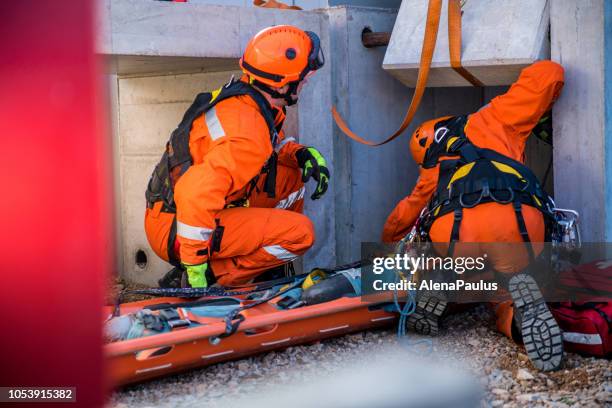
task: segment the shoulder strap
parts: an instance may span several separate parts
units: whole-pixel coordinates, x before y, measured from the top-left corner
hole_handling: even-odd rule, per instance
[[[276,143],[275,136],[277,132],[275,126],[275,116],[272,108],[264,96],[250,85],[241,81],[232,81],[215,92],[212,93],[213,98],[211,101],[211,107],[225,99],[236,96],[249,95],[258,106],[263,117],[271,133],[271,140],[274,146]]]
[[[216,90],[211,92],[199,93],[192,104],[185,113],[178,127],[179,128],[189,127],[185,129],[189,134],[193,122],[201,115],[220,102],[231,97],[246,95],[250,96],[258,106],[263,117],[270,131],[275,131],[274,121],[275,117],[272,108],[264,96],[247,83],[232,80],[227,84]]]
[[[460,156],[464,161],[469,162],[476,160],[479,156],[476,149],[467,138],[464,128],[467,122],[467,115],[453,117],[437,122],[434,126],[434,140],[426,151],[422,166],[425,168],[432,168],[436,166],[440,158],[444,156]]]

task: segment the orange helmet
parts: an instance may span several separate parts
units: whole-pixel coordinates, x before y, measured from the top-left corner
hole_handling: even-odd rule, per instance
[[[413,158],[420,166],[422,164],[427,150],[434,140],[435,132],[434,128],[437,123],[452,117],[450,116],[446,116],[427,121],[421,124],[414,132],[410,139],[410,150]]]
[[[244,73],[250,76],[258,87],[268,93],[275,98],[283,98],[294,103],[290,95],[295,95],[299,82],[303,80],[308,73],[318,70],[324,65],[324,58],[319,38],[314,32],[304,31],[291,25],[280,25],[263,29],[250,40],[239,63]],[[286,94],[280,94],[270,87],[280,88],[289,83],[290,89]]]

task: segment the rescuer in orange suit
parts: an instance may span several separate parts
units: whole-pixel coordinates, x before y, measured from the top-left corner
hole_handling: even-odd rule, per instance
[[[493,99],[490,103],[468,117],[463,130],[470,142],[479,148],[490,149],[523,164],[526,140],[542,116],[549,110],[559,94],[563,85],[563,68],[553,61],[539,61],[524,69],[518,79],[506,93]],[[414,133],[410,140],[410,148],[413,158],[420,166],[420,172],[416,185],[409,196],[403,199],[390,214],[384,226],[382,237],[384,242],[397,242],[407,234],[438,188],[440,161],[434,167],[424,168],[423,163],[428,149],[434,141],[435,125],[451,117],[443,117],[423,123]],[[487,201],[472,208],[462,208],[462,218],[458,232],[458,242],[490,243],[501,242],[523,242],[513,206]],[[533,206],[522,204],[521,212],[530,242],[534,242],[533,249],[538,254],[545,237],[545,225],[542,212]],[[491,245],[486,248],[488,260],[497,271],[510,274],[518,272],[526,263],[517,262],[516,258]],[[454,223],[454,214],[450,212],[436,219],[430,227],[429,236],[432,242],[450,242]],[[514,309],[511,301],[496,305],[497,328],[511,338]]]
[[[302,212],[304,204],[305,182],[312,177],[317,183],[312,199],[319,199],[327,189],[330,175],[325,159],[315,148],[303,146],[282,132],[286,106],[296,104],[299,93],[308,77],[323,66],[324,60],[317,34],[286,25],[264,29],[250,40],[239,63],[244,74],[237,85],[233,82],[213,93],[212,100],[237,87],[248,88],[250,94],[229,97],[217,103],[193,120],[188,136],[188,150],[192,160],[189,167],[178,177],[174,176],[180,169],[165,169],[171,176],[166,184],[173,184],[173,197],[175,212],[161,201],[150,200],[145,217],[145,228],[151,247],[162,259],[178,261],[186,271],[189,284],[193,287],[206,287],[215,282],[227,286],[247,283],[266,270],[287,263],[304,254],[314,244],[315,234],[312,223]],[[265,121],[267,111],[272,112],[273,126]],[[219,235],[218,248],[213,248],[216,231]],[[168,154],[177,154],[174,146]]]

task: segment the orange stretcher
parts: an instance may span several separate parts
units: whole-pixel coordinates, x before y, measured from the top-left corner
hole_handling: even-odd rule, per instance
[[[227,336],[227,322],[221,317],[204,317],[195,315],[189,311],[189,307],[175,307],[181,320],[190,322],[190,326],[178,328],[165,332],[106,344],[104,350],[111,382],[115,386],[121,386],[225,361],[237,359],[250,355],[307,343],[367,329],[389,326],[396,321],[398,314],[385,310],[384,303],[365,302],[359,296],[339,298],[328,302],[291,309],[280,309],[274,304],[278,298],[240,312],[244,318],[234,333]],[[174,304],[186,305],[185,299],[169,298],[158,298],[122,304],[118,315],[122,316],[149,308],[154,310]],[[111,314],[112,308],[107,306],[106,313]],[[240,301],[248,304],[249,300]]]

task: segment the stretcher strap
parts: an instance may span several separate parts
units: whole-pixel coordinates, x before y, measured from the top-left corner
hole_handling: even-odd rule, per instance
[[[401,125],[393,134],[381,142],[373,142],[366,140],[353,132],[348,126],[335,107],[332,107],[332,114],[335,121],[339,128],[350,138],[360,143],[371,146],[378,146],[383,145],[397,138],[411,123],[423,96],[427,81],[437,37],[440,17],[442,0],[429,0],[426,25],[423,44],[421,53],[420,64],[416,87],[410,105]]]
[[[461,24],[461,9],[460,0],[448,0],[448,29],[449,51],[451,66],[455,71],[474,86],[483,88],[484,84],[462,66],[461,61],[462,27]]]

